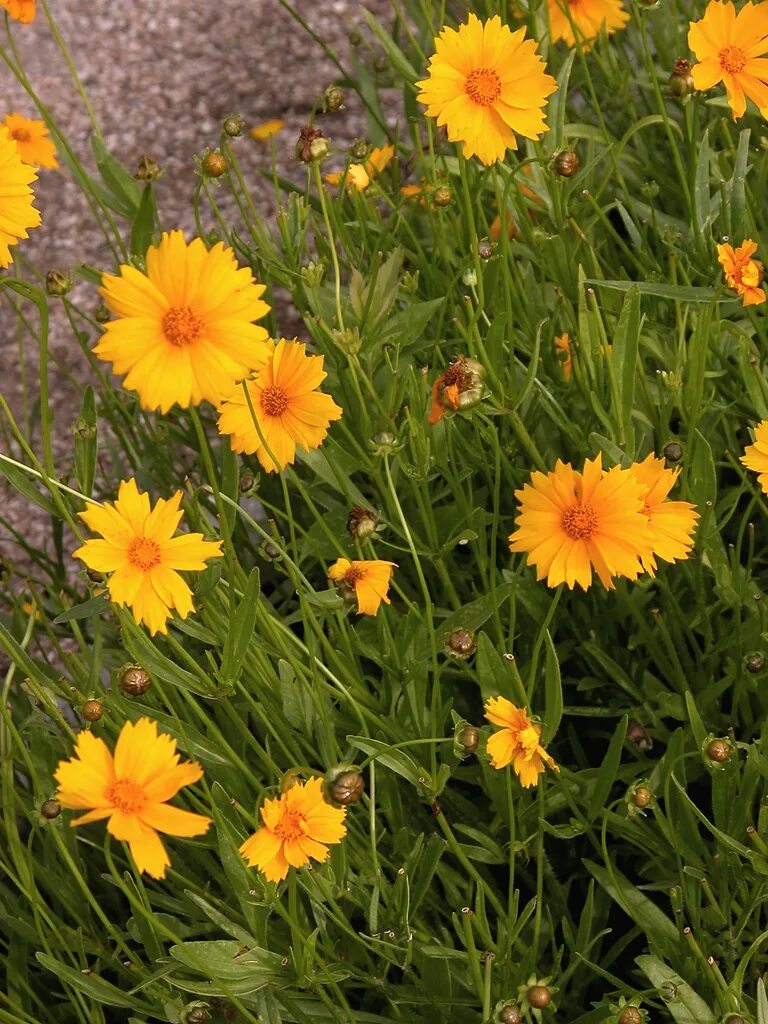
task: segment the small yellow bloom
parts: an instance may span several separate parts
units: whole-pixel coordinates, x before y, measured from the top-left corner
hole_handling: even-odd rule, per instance
[[[317,390],[327,375],[323,369],[324,356],[306,355],[306,346],[296,340],[281,339],[276,345],[271,340],[265,348],[267,356],[257,374],[246,383],[253,410],[252,415],[241,384],[231,388],[220,407],[218,429],[221,435],[229,435],[232,451],[256,455],[267,472],[274,472],[294,463],[297,446],[309,450],[319,447],[325,438],[331,423],[341,417],[342,410],[330,396]]]
[[[747,98],[752,99],[764,118],[768,118],[768,61],[764,58],[768,50],[768,3],[745,3],[737,15],[732,1],[711,0],[701,20],[689,24],[688,43],[699,62],[692,67],[693,82],[697,90],[708,90],[719,82],[723,83],[734,120],[745,115]]]
[[[3,123],[8,130],[9,137],[16,142],[18,152],[22,162],[30,166],[48,169],[58,169],[55,146],[48,136],[48,128],[44,121],[29,119],[13,112],[5,117]]]
[[[746,239],[741,245],[735,248],[728,244],[717,245],[718,261],[723,269],[727,285],[734,290],[742,297],[744,306],[762,303],[766,298],[764,290],[759,287],[763,277],[762,264],[751,258],[757,250],[757,245],[752,239]]]
[[[768,494],[768,420],[763,420],[755,426],[754,437],[754,443],[746,447],[744,454],[740,459],[741,463],[748,469],[758,473],[758,481],[764,493]]]
[[[64,807],[88,812],[70,821],[72,827],[108,818],[107,830],[115,839],[127,842],[138,871],[159,879],[164,878],[170,861],[158,832],[181,837],[192,837],[205,834],[211,822],[210,818],[167,804],[182,788],[199,780],[204,772],[197,762],[180,762],[175,740],[166,734],[158,735],[156,723],[142,717],[134,724],[125,722],[112,755],[104,741],[85,731],[78,735],[73,759],[59,761],[55,776],[59,788],[56,798]]]
[[[507,699],[501,696],[488,699],[485,708],[485,717],[490,723],[503,727],[490,737],[486,748],[494,768],[502,769],[511,763],[524,789],[537,785],[539,775],[545,771],[545,762],[556,772],[560,769],[540,743],[541,725],[530,720],[525,709],[518,708]]]
[[[278,798],[265,800],[260,812],[264,825],[241,845],[240,852],[250,866],[259,868],[268,881],[279,882],[286,877],[290,867],[300,868],[312,859],[323,863],[329,855],[328,845],[339,843],[346,834],[345,818],[346,808],[334,808],[323,799],[322,778],[314,777],[305,783],[297,782]]]
[[[551,38],[554,43],[560,40],[573,47],[577,42],[568,15],[568,11],[579,33],[579,44],[588,49],[590,43],[596,39],[604,27],[606,35],[624,28],[630,16],[622,9],[621,0],[548,0]]]
[[[342,590],[353,592],[357,601],[358,614],[376,615],[382,602],[391,604],[388,593],[392,571],[396,564],[388,561],[372,560],[352,561],[340,557],[328,571],[328,577],[339,585]]]
[[[23,24],[29,24],[34,21],[36,14],[36,0],[0,0],[0,9],[6,10],[11,18],[16,20]]]
[[[9,248],[20,240],[28,238],[28,229],[39,226],[41,222],[39,211],[33,206],[34,194],[30,184],[38,178],[34,170],[22,161],[16,142],[10,138],[8,130],[5,126],[0,126],[0,267],[6,268],[14,261]]]
[[[280,119],[272,119],[264,122],[251,128],[249,132],[250,136],[258,141],[266,141],[280,133],[285,126],[285,122]]]
[[[191,591],[177,571],[203,570],[207,560],[221,555],[222,541],[205,541],[199,532],[174,537],[182,516],[179,506],[183,493],[179,491],[169,500],[160,499],[152,509],[148,494],[138,491],[135,479],[120,483],[117,501],[112,505],[100,506],[92,502],[79,515],[91,530],[102,535],[102,539],[89,539],[72,554],[95,571],[110,574],[107,584],[110,599],[118,605],[131,607],[135,622],[146,624],[151,634],[167,632],[167,622],[174,608],[182,619],[194,610]]]
[[[561,335],[555,337],[554,342],[556,352],[556,356],[562,367],[564,377],[566,382],[570,381],[572,374],[572,362],[570,338],[567,331]]]
[[[653,556],[642,558],[644,568],[652,574],[656,568],[654,555],[670,563],[687,558],[693,545],[693,535],[699,515],[694,505],[689,502],[668,500],[668,494],[680,474],[680,469],[667,469],[664,459],[655,457],[652,452],[641,463],[632,463],[627,472],[643,485],[643,510],[647,517],[653,545]]]
[[[394,146],[388,145],[383,147],[372,149],[368,157],[364,163],[354,163],[349,165],[346,172],[346,178],[342,172],[336,172],[325,175],[326,182],[337,187],[345,177],[347,190],[355,189],[359,191],[363,191],[368,188],[372,180],[384,170],[394,156]]]

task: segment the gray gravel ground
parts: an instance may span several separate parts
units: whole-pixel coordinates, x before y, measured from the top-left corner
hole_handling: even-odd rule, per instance
[[[49,0],[98,117],[108,148],[132,170],[141,154],[150,154],[165,171],[156,188],[163,227],[192,229],[191,197],[195,182],[193,155],[216,143],[222,119],[231,112],[241,112],[249,126],[277,116],[286,120],[286,130],[275,140],[280,172],[299,181],[302,175],[292,159],[293,144],[315,101],[340,74],[276,0],[162,0]],[[43,272],[84,262],[109,268],[109,257],[81,194],[64,172],[42,172],[36,190],[44,224],[23,245],[24,256]],[[32,26],[12,28],[28,77],[82,158],[89,153],[89,123],[42,11]],[[55,319],[52,334],[51,388],[57,453],[63,464],[70,456],[72,427],[90,372],[68,329]],[[350,57],[349,30],[360,23],[358,0],[296,0],[300,14],[347,65]],[[12,315],[0,304],[0,389],[18,416],[21,412],[20,360]],[[49,526],[44,517],[30,516],[30,506],[0,481],[1,512],[35,544],[49,544]],[[245,137],[237,146],[265,218],[274,215],[270,186],[259,178],[259,168],[269,166],[268,149]],[[366,131],[361,109],[353,96],[343,113],[325,119],[322,126],[335,143],[345,144]],[[0,109],[34,116],[33,105],[5,66],[0,65]],[[390,0],[368,0],[366,7],[379,17],[387,17]],[[19,556],[0,524],[0,555]],[[37,383],[35,352],[26,351],[32,393]],[[93,289],[79,289],[84,305],[92,309],[98,300]]]

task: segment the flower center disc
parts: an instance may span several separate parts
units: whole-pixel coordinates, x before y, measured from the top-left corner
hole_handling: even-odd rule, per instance
[[[360,567],[352,566],[345,574],[343,578],[343,583],[348,585],[353,586],[363,578],[364,574]]]
[[[161,561],[159,544],[152,539],[140,537],[133,540],[130,544],[128,550],[128,559],[132,565],[143,571],[147,571],[158,565]]]
[[[18,142],[22,143],[26,143],[30,141],[30,133],[23,129],[18,129],[9,133],[11,139]]]
[[[294,841],[298,839],[303,838],[306,834],[301,824],[301,815],[296,811],[285,811],[281,820],[275,828],[275,833],[283,839],[289,841]]]
[[[575,540],[582,540],[590,538],[595,532],[598,526],[598,516],[594,509],[588,504],[578,504],[567,510],[562,519],[562,527],[569,537]]]
[[[733,74],[741,72],[747,63],[747,55],[742,48],[735,46],[728,46],[721,50],[719,54],[719,59],[721,67],[724,71]]]
[[[106,794],[108,800],[117,808],[125,813],[134,814],[140,812],[144,807],[147,801],[146,795],[142,787],[130,779],[123,778],[118,780],[109,787]]]
[[[204,321],[188,307],[169,308],[162,321],[162,328],[166,338],[173,346],[181,347],[191,344],[198,339],[204,328]]]
[[[501,79],[495,70],[488,68],[479,68],[470,72],[466,79],[465,88],[466,92],[475,103],[482,106],[489,106],[497,100],[501,92]]]
[[[279,416],[285,411],[288,405],[288,396],[283,388],[274,384],[266,386],[263,390],[261,395],[260,402],[262,408],[267,415],[274,416]]]

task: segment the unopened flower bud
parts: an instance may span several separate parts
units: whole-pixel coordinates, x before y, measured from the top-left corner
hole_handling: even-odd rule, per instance
[[[102,717],[103,711],[103,706],[101,702],[95,699],[88,699],[83,705],[81,711],[84,718],[88,721],[93,722],[97,721]]]
[[[627,734],[627,739],[634,743],[640,751],[650,750],[653,746],[653,741],[646,729],[642,724],[636,720],[631,720],[628,725]]]
[[[163,171],[161,167],[155,162],[155,160],[147,155],[143,155],[138,159],[136,170],[133,176],[134,180],[142,182],[151,182],[156,180],[162,175]]]
[[[323,107],[326,112],[337,112],[344,109],[344,92],[337,86],[330,86],[324,91],[323,102]]]
[[[494,248],[493,244],[488,239],[484,239],[478,242],[478,254],[481,260],[489,260],[493,256]]]
[[[554,161],[553,168],[555,172],[558,176],[569,178],[576,174],[580,167],[580,161],[578,156],[574,151],[566,150],[558,154]]]
[[[446,207],[450,205],[453,198],[451,189],[446,186],[441,186],[435,190],[432,197],[434,205],[438,207]]]
[[[372,535],[375,531],[378,524],[378,516],[373,512],[361,506],[354,506],[349,512],[346,526],[349,533],[354,539],[363,540]]]
[[[618,1016],[618,1024],[643,1024],[643,1016],[639,1009],[633,1006],[626,1006]]]
[[[97,436],[97,429],[95,425],[89,423],[85,420],[79,417],[73,428],[73,436],[81,440],[88,440]]]
[[[496,1017],[498,1024],[520,1024],[523,1020],[522,1011],[520,1005],[516,1003],[507,1003],[498,1010]]]
[[[199,1004],[191,1004],[182,1015],[181,1019],[184,1024],[205,1024],[211,1019],[210,1015],[204,1005]]]
[[[649,807],[653,800],[653,796],[651,790],[646,786],[638,786],[631,792],[631,803],[637,808],[643,809]]]
[[[123,692],[131,696],[141,696],[147,692],[151,685],[151,677],[141,666],[133,664],[125,667],[121,670],[119,677],[119,685]]]
[[[359,330],[356,326],[345,330],[333,329],[331,333],[334,341],[343,351],[351,355],[357,354],[360,350],[362,346],[362,338]]]
[[[463,627],[459,627],[449,632],[444,635],[444,650],[447,655],[461,661],[467,660],[476,652],[476,642],[474,632],[470,629]]]
[[[104,302],[100,302],[95,308],[93,312],[93,319],[99,323],[107,323],[110,319],[110,311]]]
[[[763,671],[766,663],[766,659],[762,653],[757,652],[749,655],[745,658],[745,665],[748,671],[753,674],[758,674]]]
[[[352,143],[349,150],[350,156],[353,161],[363,161],[368,155],[370,148],[370,144],[367,139],[355,138]]]
[[[683,457],[683,449],[679,442],[674,441],[667,444],[663,450],[664,459],[669,463],[676,463]]]
[[[536,1009],[543,1009],[549,1006],[552,997],[550,991],[546,986],[540,985],[534,985],[527,988],[526,997],[530,1005]]]
[[[40,813],[45,819],[52,820],[59,816],[61,812],[61,804],[57,801],[53,799],[50,799],[43,802],[43,803],[40,807]]]
[[[470,268],[465,270],[462,276],[462,282],[467,287],[473,287],[477,285],[477,273],[474,268]]]
[[[640,186],[640,191],[642,196],[647,199],[654,199],[660,194],[660,187],[657,181],[653,179],[650,179],[643,182]]]
[[[261,552],[268,560],[277,560],[282,554],[282,550],[279,545],[272,540],[264,539],[259,546]]]
[[[397,450],[402,446],[395,434],[389,431],[384,431],[375,435],[370,440],[369,445],[372,449],[375,455],[382,456],[391,454]]]
[[[202,161],[202,168],[206,175],[212,178],[217,178],[223,175],[228,169],[228,164],[226,159],[223,154],[218,151],[211,151],[205,155]]]
[[[723,1024],[746,1024],[745,1019],[741,1015],[737,1013],[729,1014],[723,1019]]]
[[[672,72],[668,80],[669,88],[673,95],[679,98],[686,97],[696,90],[691,70],[691,63],[686,59],[680,58],[675,61]]]
[[[307,265],[301,268],[300,273],[303,281],[310,287],[318,287],[321,283],[325,274],[325,265],[321,263],[317,263],[313,261],[309,261]]]
[[[328,155],[329,147],[329,141],[320,130],[311,125],[306,125],[301,130],[295,149],[295,156],[297,160],[309,164],[322,161]]]
[[[280,788],[281,794],[286,793],[301,781],[300,774],[297,769],[290,769],[282,775]]]
[[[47,295],[54,297],[62,297],[68,293],[72,288],[74,283],[72,277],[66,273],[57,269],[53,269],[46,274],[45,285]]]
[[[332,802],[341,806],[350,806],[358,803],[362,797],[365,789],[364,778],[357,768],[352,766],[333,769],[326,775],[325,793]]]
[[[478,748],[480,735],[477,727],[465,722],[460,722],[457,727],[454,737],[454,751],[457,757],[465,757],[475,752]]]
[[[727,737],[708,737],[705,742],[704,751],[706,757],[714,766],[719,767],[723,766],[730,760],[733,750],[732,744]]]
[[[245,129],[245,121],[241,115],[237,114],[227,116],[222,125],[225,134],[230,137],[239,137]]]
[[[247,495],[252,494],[256,480],[254,473],[249,469],[245,469],[240,476],[238,488],[241,495]]]

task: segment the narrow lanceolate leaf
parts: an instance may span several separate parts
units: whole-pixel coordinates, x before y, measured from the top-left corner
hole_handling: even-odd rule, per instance
[[[636,957],[636,963],[651,982],[677,1024],[716,1024],[717,1020],[708,1003],[698,995],[679,974],[657,957],[649,955]]]

